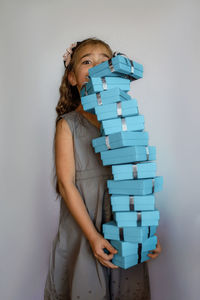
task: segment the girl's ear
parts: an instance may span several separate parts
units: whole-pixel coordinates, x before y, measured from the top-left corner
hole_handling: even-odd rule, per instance
[[[70,71],[68,75],[68,80],[72,86],[74,86],[78,83],[77,82],[75,75],[73,71]]]

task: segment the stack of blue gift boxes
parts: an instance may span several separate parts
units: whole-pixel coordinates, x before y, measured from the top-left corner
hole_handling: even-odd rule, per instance
[[[107,223],[103,224],[103,235],[119,252],[114,256],[112,261],[114,264],[126,269],[149,259],[148,253],[156,248],[157,242],[156,230],[159,222],[159,211],[155,209],[155,197],[154,193],[162,190],[163,180],[162,176],[156,176],[156,163],[151,161],[156,161],[156,147],[148,145],[149,137],[148,132],[144,131],[144,116],[139,114],[137,100],[132,98],[127,92],[130,90],[130,82],[143,77],[143,66],[133,61],[122,55],[116,55],[116,56],[88,70],[90,81],[81,88],[81,100],[84,110],[90,112],[95,113],[101,125],[101,136],[91,141],[96,153],[100,153],[103,165],[112,165],[113,180],[108,180],[107,185],[111,200],[113,216],[113,220]]]

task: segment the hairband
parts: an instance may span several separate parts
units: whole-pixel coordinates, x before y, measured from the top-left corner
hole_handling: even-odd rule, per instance
[[[66,51],[63,55],[63,59],[65,67],[67,67],[69,65],[71,58],[71,54],[72,56],[73,51],[72,49],[76,47],[80,42],[74,42],[76,43],[72,43],[69,48],[66,49]],[[124,54],[116,51],[113,53],[113,57],[118,56],[116,55],[120,55],[127,56]]]
[[[71,54],[72,56],[73,51],[72,49],[77,46],[77,42],[73,43],[72,43],[69,48],[67,48],[65,53],[63,55],[63,59],[65,67],[67,67],[69,65],[71,58]]]

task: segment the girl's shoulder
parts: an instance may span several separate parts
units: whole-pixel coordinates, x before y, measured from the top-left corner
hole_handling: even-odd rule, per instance
[[[74,111],[72,111],[65,113],[60,116],[60,118],[63,118],[67,120],[68,119],[73,119],[77,117],[78,113],[75,109]]]
[[[60,115],[57,121],[57,122],[62,119],[65,119],[67,122],[70,128],[72,133],[73,133],[77,126],[79,121],[79,113],[76,111],[72,111],[70,112],[65,113],[61,115]]]

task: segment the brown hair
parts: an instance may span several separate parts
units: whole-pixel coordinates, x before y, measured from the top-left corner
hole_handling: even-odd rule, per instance
[[[111,58],[113,56],[113,52],[110,47],[107,43],[101,40],[94,37],[95,38],[88,38],[81,41],[77,43],[76,47],[72,48],[73,53],[72,51],[71,59],[69,64],[65,69],[64,74],[62,78],[60,88],[59,87],[60,96],[56,109],[57,115],[55,123],[55,130],[58,121],[60,118],[60,116],[71,111],[75,110],[79,105],[81,101],[80,96],[78,90],[76,86],[72,86],[68,80],[68,75],[70,71],[74,70],[74,67],[76,63],[77,55],[82,48],[87,45],[94,45],[101,44],[105,46],[111,54]],[[54,135],[53,147],[54,159],[54,184],[57,194],[57,199],[60,195],[59,191],[56,173],[55,162],[55,133]]]
[[[112,57],[113,53],[109,45],[105,42],[96,38],[89,38],[77,43],[77,46],[71,49],[73,50],[71,57],[71,60],[65,71],[61,81],[61,85],[59,89],[60,95],[60,97],[58,103],[56,107],[57,117],[56,122],[59,118],[59,116],[65,113],[72,111],[76,109],[80,103],[80,96],[78,90],[76,86],[71,86],[68,80],[68,76],[69,72],[73,70],[76,62],[77,56],[77,55],[82,48],[87,45],[94,45],[101,44],[105,46],[109,51]]]

